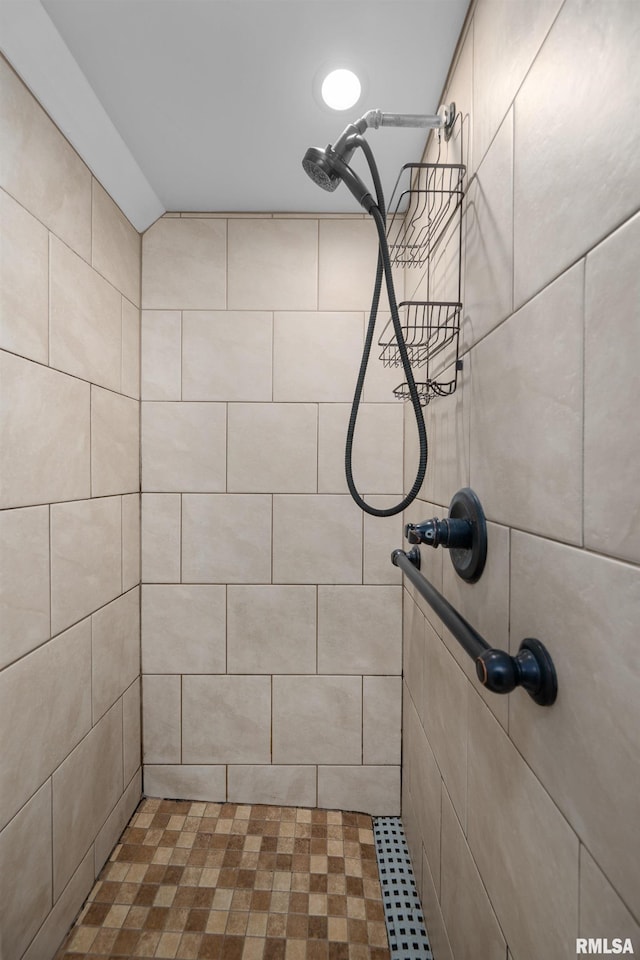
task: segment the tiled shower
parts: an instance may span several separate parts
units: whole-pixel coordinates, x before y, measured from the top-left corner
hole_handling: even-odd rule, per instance
[[[549,0],[533,3],[480,0],[471,8],[442,99],[456,101],[462,119],[439,160],[467,164],[463,262],[463,367],[457,392],[425,409],[432,456],[423,490],[404,520],[444,514],[455,490],[471,485],[488,514],[489,548],[486,571],[476,585],[461,582],[443,552],[422,550],[424,573],[494,646],[514,651],[527,635],[544,639],[555,659],[561,692],[554,707],[541,710],[520,691],[503,698],[482,691],[454,639],[388,560],[402,542],[402,520],[363,516],[348,497],[341,464],[348,411],[363,339],[377,249],[372,225],[366,217],[166,213],[141,238],[7,64],[2,61],[1,438],[0,843],[0,928],[3,960],[51,960],[142,796],[402,815],[436,960],[570,960],[578,937],[630,938],[640,952],[639,574],[637,364],[640,331],[637,52],[640,18],[632,0]],[[375,505],[394,503],[413,480],[417,452],[411,413],[391,397],[398,373],[375,367],[367,382],[357,441],[356,481]],[[425,278],[411,269],[396,277],[401,296],[420,295]]]

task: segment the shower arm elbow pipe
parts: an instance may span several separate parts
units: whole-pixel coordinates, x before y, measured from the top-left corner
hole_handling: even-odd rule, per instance
[[[401,128],[418,128],[445,129],[445,139],[449,139],[455,118],[455,102],[441,108],[440,113],[433,115],[386,113],[378,109],[371,109],[353,123],[349,124],[334,143],[332,149],[348,163],[356,147],[349,142],[354,136],[362,135],[368,128],[377,129],[382,126]]]

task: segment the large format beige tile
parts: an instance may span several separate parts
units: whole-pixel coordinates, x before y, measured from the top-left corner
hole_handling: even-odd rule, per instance
[[[273,581],[281,583],[362,583],[362,515],[349,496],[320,495],[316,496],[275,495],[273,506]]]
[[[138,676],[124,693],[123,698],[123,776],[125,785],[129,784],[141,765],[142,730],[141,725],[141,679]]]
[[[352,470],[356,489],[362,494],[396,494],[401,501],[403,458],[403,409],[401,404],[395,403],[360,404],[352,451]],[[345,474],[345,445],[351,408],[349,404],[330,403],[319,405],[318,458],[318,490],[323,493],[347,493],[348,489]]]
[[[582,531],[581,503],[582,475],[582,336],[583,265],[579,263],[475,347],[473,363],[471,426],[471,486],[479,496],[488,519],[579,544]]]
[[[144,764],[172,764],[181,762],[181,678],[177,675],[151,675],[145,674],[142,679],[142,700],[143,760]]]
[[[140,582],[140,494],[135,493],[122,497],[122,591],[126,591]]]
[[[593,0],[570,0],[565,3],[539,55],[528,74],[515,102],[514,287],[515,305],[524,302],[637,209],[640,168],[640,130],[627,119],[635,115],[640,104],[637,85],[629,82],[629,64],[633,64],[640,39],[640,6],[620,0],[604,4]],[[553,229],[549,230],[549,212],[553,210]],[[617,103],[614,114],[609,113],[612,99]]]
[[[181,310],[222,309],[226,308],[226,221],[222,219],[193,219],[189,218],[169,219],[160,218],[142,236],[142,306],[147,309]]]
[[[139,491],[140,485],[139,402],[93,385],[91,389],[91,478],[92,496],[97,497]]]
[[[146,310],[141,312],[141,399],[148,400],[176,401],[181,399],[181,344],[182,336],[181,315],[179,311],[150,311]]]
[[[146,491],[187,492],[220,492],[226,489],[226,405],[222,403],[156,402],[143,402],[141,424],[142,489]]]
[[[271,759],[271,679],[265,676],[184,676],[182,682],[182,758],[185,763],[269,763]]]
[[[228,226],[228,304],[230,309],[313,310],[317,308],[318,258],[318,221],[311,219],[230,219]]]
[[[4,732],[2,775],[0,779],[0,822],[2,827],[39,787],[91,727],[91,646],[89,621],[85,621],[36,650],[0,674],[0,727]]]
[[[5,828],[0,834],[0,941],[3,957],[7,960],[19,960],[51,908],[53,901],[51,847],[51,782],[47,781]]]
[[[316,807],[316,767],[312,765],[229,765],[228,770],[228,798],[229,802]]]
[[[274,321],[273,400],[288,402],[351,402],[353,395],[363,343],[362,313],[300,313],[275,313]]]
[[[143,494],[141,499],[142,503],[141,516],[141,574],[143,582],[179,582],[181,570],[181,498],[179,494]]]
[[[5,60],[0,61],[0,124],[4,132],[2,153],[0,157],[0,183],[14,198],[85,259],[89,261],[91,245],[91,174],[83,162]]]
[[[316,586],[242,585],[228,585],[227,590],[228,623],[227,628],[228,673],[257,674],[315,673],[316,667]]]
[[[213,494],[185,494],[182,499],[182,578],[184,582],[251,583],[268,583],[271,579],[271,535],[272,499],[269,495]]]
[[[142,797],[142,773],[140,769],[136,774],[124,791],[96,836],[94,844],[94,872],[97,877],[113,850],[132,816]]]
[[[468,842],[500,925],[515,957],[545,956],[565,960],[575,957],[575,940],[578,918],[578,839],[540,782],[479,697],[470,691],[469,717],[468,802]]]
[[[50,637],[49,550],[49,511],[47,506],[0,512],[0,621],[2,625],[0,636],[0,669],[20,657]]]
[[[433,751],[421,724],[420,719],[410,698],[406,696],[403,702],[403,767],[405,771],[405,782],[416,817],[416,828],[421,838],[421,844],[426,853],[432,875],[438,892],[440,888],[441,814],[441,801],[442,779]],[[412,854],[420,852],[413,848]]]
[[[122,352],[121,375],[121,392],[136,399],[140,398],[140,309],[123,296],[122,301]]]
[[[423,725],[436,759],[444,781],[458,815],[462,822],[466,822],[467,798],[467,766],[468,744],[467,740],[469,684],[464,674],[427,620],[426,625],[426,644],[424,666],[424,704],[422,712]]]
[[[640,602],[640,572],[638,568],[513,531],[512,538],[511,619],[512,653],[523,637],[535,637],[547,645],[555,663],[559,687],[558,702],[550,709],[542,710],[525,695],[511,697],[509,727],[514,742],[625,901],[637,913],[640,909],[640,838],[635,828],[640,812],[640,745],[636,734],[640,723],[640,704],[636,693],[640,677],[640,661],[637,655],[637,613]]]
[[[426,648],[425,630],[426,626],[425,617],[407,590],[403,590],[403,675],[406,686],[406,693],[410,698],[417,713],[421,720],[424,709],[424,664]]]
[[[331,809],[356,810],[375,816],[398,816],[400,812],[400,766],[327,766],[319,765],[318,770],[318,806]]]
[[[442,858],[440,900],[443,917],[451,947],[457,960],[474,960],[480,956],[485,960],[505,960],[506,944],[480,875],[447,792],[443,790],[442,823]]]
[[[91,890],[95,879],[93,850],[90,848],[44,922],[31,942],[22,960],[50,960],[64,939],[87,897],[87,892]]]
[[[317,488],[317,430],[318,412],[315,404],[243,403],[230,403],[228,409],[228,490],[235,492],[315,493]]]
[[[513,113],[509,111],[480,166],[467,194],[465,221],[465,295],[463,307],[462,337],[466,349],[479,340],[512,312],[513,244]]]
[[[253,401],[272,401],[272,339],[273,321],[270,313],[253,311],[201,311],[183,313],[182,380],[182,396],[184,400]]]
[[[91,618],[92,648],[92,698],[94,723],[114,704],[140,673],[140,591],[136,587],[96,612]]]
[[[635,920],[608,881],[586,848],[582,846],[580,852],[580,917],[579,936],[589,938],[608,938],[610,945],[615,937],[624,941],[630,939],[634,948],[640,943],[640,924]]]
[[[434,956],[441,960],[454,960],[441,908],[439,897],[439,891],[436,887],[436,881],[433,876],[431,863],[424,848],[421,852],[422,868],[422,902],[425,915],[429,918],[429,942]]]
[[[52,810],[53,816],[53,863],[54,897],[57,898],[83,858],[89,845],[94,839],[118,801],[123,791],[122,738],[122,706],[117,702],[55,771],[52,778],[53,794]]]
[[[640,382],[635,361],[640,351],[640,326],[638,322],[640,299],[640,278],[636,268],[640,243],[640,214],[615,233],[587,257],[585,307],[585,472],[584,476],[585,546],[635,562],[640,562],[640,514],[637,509],[636,480],[640,471],[640,443],[636,431],[628,429],[635,419],[640,403]]]
[[[401,763],[402,680],[401,676],[364,676],[363,681],[363,764],[397,764]]]
[[[375,223],[368,217],[364,219],[325,219],[319,221],[319,255],[318,310],[353,310],[366,311],[370,309],[378,255],[378,241]]]
[[[474,10],[473,27],[473,151],[475,166],[479,165],[539,50],[563,0],[545,0],[541,3],[507,2],[503,0],[482,0]]]
[[[110,497],[51,505],[51,609],[52,631],[57,632],[116,597],[121,592],[122,576],[121,520],[121,499]]]
[[[401,571],[391,563],[391,552],[402,544],[403,530],[402,516],[398,514],[385,518],[365,514],[363,520],[363,581],[369,584],[400,584],[402,579]],[[366,503],[378,509],[387,509],[394,506],[400,501],[401,497],[367,496]]]
[[[0,221],[2,232],[0,236],[0,345],[6,349],[42,363],[47,363],[48,357],[48,232],[42,225],[6,193],[0,190]]]
[[[153,674],[224,673],[226,663],[225,640],[225,587],[217,585],[165,584],[144,585],[142,592],[142,672]]]
[[[92,204],[92,266],[135,305],[140,305],[141,240],[138,233],[97,180],[93,179]]]
[[[117,290],[56,237],[52,235],[50,245],[50,365],[68,373],[115,391],[121,390],[122,310],[122,298]]]
[[[146,796],[163,798],[170,797],[178,799],[224,802],[226,798],[226,775],[227,767],[223,765],[197,765],[177,764],[173,765],[151,764],[144,767],[144,792]]]
[[[340,586],[318,586],[318,672],[324,674],[359,674],[400,675],[402,670],[402,588],[398,586]]]
[[[362,682],[360,678],[341,676],[273,676],[273,763],[292,764],[304,763],[356,764],[361,762],[362,739]]]
[[[3,452],[0,462],[0,507],[12,507],[89,496],[90,455],[89,450],[89,386],[75,379],[14,355],[2,352],[0,356],[0,446]]]

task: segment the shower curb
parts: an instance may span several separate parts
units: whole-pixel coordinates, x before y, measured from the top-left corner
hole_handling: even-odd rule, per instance
[[[402,823],[400,817],[373,817],[374,838],[391,960],[433,960],[425,924],[423,911],[415,882],[411,860]]]

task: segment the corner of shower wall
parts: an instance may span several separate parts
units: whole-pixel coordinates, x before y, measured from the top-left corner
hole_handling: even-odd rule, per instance
[[[46,960],[54,954],[141,796],[139,576],[139,370],[140,238],[5,60],[0,60],[2,120],[0,367],[2,457],[0,464],[0,559],[2,640],[0,670],[0,863],[0,933],[2,960]]]

